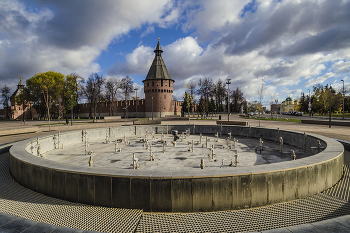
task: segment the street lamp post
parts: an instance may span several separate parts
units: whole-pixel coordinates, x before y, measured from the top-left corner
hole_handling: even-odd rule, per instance
[[[138,103],[137,92],[138,88],[133,89],[136,91],[136,119],[138,117],[138,113],[137,108]]]
[[[71,126],[73,126],[73,108],[72,95],[71,96]]]
[[[345,95],[344,84],[344,80],[340,80],[343,82],[343,119],[344,121],[344,113],[345,109],[344,108],[345,107],[344,103]]]
[[[229,120],[230,111],[230,107],[229,92],[229,84],[231,84],[231,80],[230,82],[231,79],[227,79],[227,82],[226,83],[228,86],[227,98],[228,104],[228,122]]]
[[[332,89],[331,85],[329,89],[330,95],[330,100],[329,115],[329,128],[331,128],[331,103],[332,105],[331,100],[331,95]]]
[[[153,95],[152,97],[152,122],[153,120]]]
[[[309,117],[311,117],[311,102],[310,89],[308,89],[309,91],[308,101],[308,105]]]
[[[278,119],[277,111],[278,109],[278,99],[275,99],[276,106],[275,110],[276,108],[276,119]]]

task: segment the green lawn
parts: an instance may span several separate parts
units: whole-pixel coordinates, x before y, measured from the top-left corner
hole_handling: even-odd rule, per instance
[[[341,113],[332,113],[332,115],[331,113],[332,117],[341,117],[344,115]],[[323,114],[318,114],[314,113],[314,116],[329,116],[329,114],[325,114],[321,115]],[[350,113],[345,113],[344,116],[346,118],[350,118]]]
[[[295,119],[281,118],[275,119],[277,118],[271,118],[261,117],[260,120],[276,121],[282,121],[293,122],[297,122],[301,123],[301,120],[299,119]],[[243,117],[241,118],[250,119],[254,119],[258,120],[260,118],[256,117]]]

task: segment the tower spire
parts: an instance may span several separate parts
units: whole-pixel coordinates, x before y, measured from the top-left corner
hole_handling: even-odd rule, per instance
[[[19,87],[23,87],[24,86],[22,80],[24,78],[20,77],[19,78],[20,80],[17,86]]]
[[[160,45],[159,40],[160,42],[160,38],[158,38],[158,42],[155,51],[154,49],[154,54],[155,52],[156,56],[161,56],[162,51],[163,52]]]

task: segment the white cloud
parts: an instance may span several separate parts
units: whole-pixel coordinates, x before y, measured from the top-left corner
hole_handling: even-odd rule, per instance
[[[186,30],[194,28],[197,32],[201,38],[213,37],[213,32],[220,32],[224,29],[231,24],[237,24],[241,22],[240,14],[243,8],[246,4],[250,2],[249,0],[241,0],[237,1],[227,0],[214,1],[210,0],[205,0],[201,1],[195,1],[190,8],[191,10],[188,14],[189,20],[182,26]]]
[[[338,73],[348,73],[350,70],[350,61],[346,61],[340,60],[342,61],[335,62],[332,66],[333,69]]]
[[[32,77],[35,73],[53,70],[66,74],[79,71],[83,76],[100,71],[100,66],[95,61],[102,51],[115,39],[127,34],[130,30],[139,28],[143,25],[153,25],[175,22],[178,13],[174,12],[172,1],[168,0],[136,1],[107,1],[99,2],[92,0],[86,0],[83,5],[75,1],[36,1],[37,5],[27,5],[23,2],[18,0],[2,0],[0,4],[0,52],[0,81],[15,79],[12,85],[16,84],[18,76],[22,76],[26,79]],[[129,61],[131,65],[134,59],[139,59],[143,62],[141,53],[139,58],[130,56]],[[152,26],[150,26],[148,33],[152,32]]]
[[[313,79],[308,80],[305,84],[306,87],[310,87],[317,84],[323,84],[324,82],[332,77],[336,76],[335,75],[334,73],[326,73],[326,74]]]

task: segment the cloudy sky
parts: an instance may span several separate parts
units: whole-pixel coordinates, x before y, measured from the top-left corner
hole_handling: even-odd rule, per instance
[[[231,78],[230,89],[238,87],[243,90],[245,96],[249,101],[258,100],[258,90],[265,79],[264,103],[268,105],[271,99],[284,99],[289,96],[298,97],[316,84],[330,84],[337,89],[342,88],[341,78],[345,81],[345,87],[350,87],[350,0],[200,0],[196,1],[176,0],[58,0],[0,0],[0,88],[6,84],[14,91],[21,75],[25,80],[39,72],[54,71],[68,74],[75,72],[86,78],[93,72],[101,73],[105,78],[130,76],[140,90],[137,94],[143,96],[143,81],[154,57],[154,51],[159,36],[163,52],[163,58],[171,76],[175,80],[174,95],[180,101],[187,83],[192,81],[197,83],[200,78],[209,77],[214,80]]]

